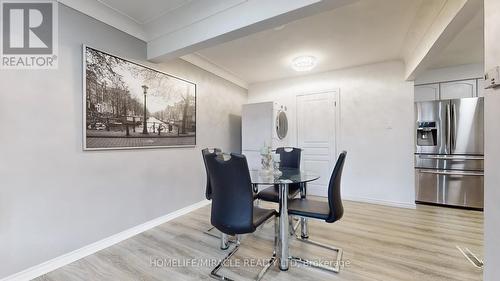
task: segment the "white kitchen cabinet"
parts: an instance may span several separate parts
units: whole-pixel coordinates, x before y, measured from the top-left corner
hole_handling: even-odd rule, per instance
[[[416,85],[415,88],[415,102],[430,101],[439,100],[439,85],[437,82],[436,84]]]
[[[477,81],[475,78],[470,80],[465,80],[457,81],[442,83],[440,85],[440,99],[443,100],[452,99],[467,98],[476,97],[477,93]]]

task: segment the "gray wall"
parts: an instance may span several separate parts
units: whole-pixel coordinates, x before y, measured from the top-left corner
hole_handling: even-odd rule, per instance
[[[198,144],[195,148],[89,152],[82,152],[82,43],[131,59],[145,60],[145,43],[66,7],[60,4],[59,15],[59,69],[54,71],[42,70],[36,71],[0,70],[0,278],[4,277],[104,238],[204,199],[204,185],[205,177],[199,149],[206,146],[219,146],[226,150],[240,151],[240,118],[241,104],[247,101],[247,91],[179,59],[168,64],[154,67],[198,83]]]
[[[484,226],[485,238],[485,266],[484,281],[490,281],[499,280],[500,272],[500,244],[499,242],[500,226],[500,147],[499,143],[500,137],[500,88],[486,90],[485,97],[485,208],[484,212],[485,218]],[[485,70],[488,71],[493,68],[500,65],[500,50],[499,46],[500,38],[500,1],[496,0],[485,0]]]

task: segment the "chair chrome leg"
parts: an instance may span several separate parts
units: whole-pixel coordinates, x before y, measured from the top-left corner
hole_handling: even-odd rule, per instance
[[[226,280],[233,281],[233,280],[217,273],[223,266],[226,261],[230,259],[238,250],[240,246],[240,244],[238,240],[235,246],[228,254],[225,258],[221,260],[217,266],[211,271],[210,276],[213,278],[220,280]]]
[[[291,216],[289,216],[289,231],[291,236],[295,236],[296,232],[298,228],[301,223],[301,221],[296,219],[295,217]],[[295,220],[295,225],[294,223]]]
[[[257,194],[259,190],[258,185],[256,184],[252,184],[252,188],[254,193]]]
[[[301,238],[306,239],[310,238],[309,237],[308,224],[307,218],[300,218],[301,232]]]
[[[335,273],[338,273],[340,270],[340,261],[338,257],[336,263],[335,261],[335,266],[333,267],[325,265],[315,262],[306,260],[299,257],[292,257],[294,256],[290,257],[290,260],[301,263],[307,266],[311,266],[312,267],[317,268]],[[340,251],[338,255],[340,256],[342,253],[342,251]]]
[[[229,246],[229,242],[228,235],[224,233],[221,233],[220,242],[221,242],[220,247],[223,250],[227,250]],[[239,242],[238,240],[237,243]]]
[[[265,274],[271,267],[275,262],[276,258],[276,257],[274,254],[273,256],[264,267],[259,273],[256,278],[255,280],[258,281],[260,281]]]
[[[336,273],[340,272],[340,267],[342,259],[343,251],[341,248],[314,241],[307,238],[303,238],[296,235],[296,239],[299,241],[320,247],[337,252],[337,257],[336,259],[333,267],[302,259],[303,258],[297,257],[291,257],[291,260],[304,264],[308,266],[314,267],[329,271]]]
[[[220,280],[234,281],[234,280],[222,275],[218,274],[218,271],[223,268],[224,264],[237,252],[241,244],[240,237],[240,235],[236,235],[235,247],[227,254],[225,258],[221,260],[217,266],[211,271],[210,276],[215,279]],[[269,259],[268,263],[264,266],[257,276],[255,280],[260,281],[262,278],[272,265],[274,265],[276,258],[276,248],[273,253],[273,256]],[[274,242],[275,246],[277,244],[278,238],[275,230],[275,235]]]
[[[220,238],[220,234],[216,233],[218,234],[212,232],[212,230],[216,229],[215,228],[213,225],[212,227],[204,231],[203,233],[213,237]]]
[[[274,245],[273,256],[276,256],[279,251],[281,246],[279,236],[279,217],[275,217],[274,220]]]
[[[207,230],[203,231],[204,234],[220,239],[221,247],[221,249],[225,250],[229,247],[227,245],[224,249],[223,246],[223,245],[233,243],[235,243],[235,240],[233,236],[229,236],[225,235],[228,237],[223,238],[224,235],[222,233],[213,231],[216,228],[212,226],[212,227]],[[226,239],[224,242],[223,239]]]
[[[274,245],[273,254],[266,265],[264,267],[259,273],[256,279],[257,281],[261,280],[264,275],[275,262],[276,260],[276,255],[278,250],[279,244],[279,217],[276,216],[274,219],[274,242],[273,240]]]
[[[254,202],[254,206],[259,207],[261,203],[261,200],[259,199],[255,199]]]

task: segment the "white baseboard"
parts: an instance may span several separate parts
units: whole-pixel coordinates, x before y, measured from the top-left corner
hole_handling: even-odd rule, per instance
[[[308,187],[307,185],[307,194],[309,195],[323,197],[327,197],[327,186],[326,188],[324,187],[313,186],[309,185]]]
[[[404,208],[415,209],[417,204],[413,203],[391,201],[375,199],[361,197],[349,196],[343,196],[343,200],[362,202],[366,203],[382,205],[387,206]],[[317,188],[310,186],[312,187],[308,187],[308,195],[323,197],[327,197],[327,192],[325,188],[319,187],[315,187]]]
[[[382,205],[387,206],[403,208],[414,209],[416,208],[416,204],[414,203],[400,202],[394,201],[390,201],[375,199],[359,197],[346,196],[342,196],[344,200],[360,202]]]
[[[56,269],[102,250],[145,231],[167,222],[209,204],[209,200],[204,200],[168,214],[131,228],[101,240],[50,260],[17,273],[1,279],[0,281],[24,281],[33,279]]]

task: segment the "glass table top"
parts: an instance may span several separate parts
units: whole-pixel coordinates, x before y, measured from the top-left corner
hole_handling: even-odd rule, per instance
[[[316,180],[320,178],[320,176],[316,174],[298,169],[280,169],[282,175],[276,176],[271,172],[263,170],[250,170],[250,173],[252,184],[278,184],[289,183],[287,184],[296,183],[303,183],[312,181]]]

